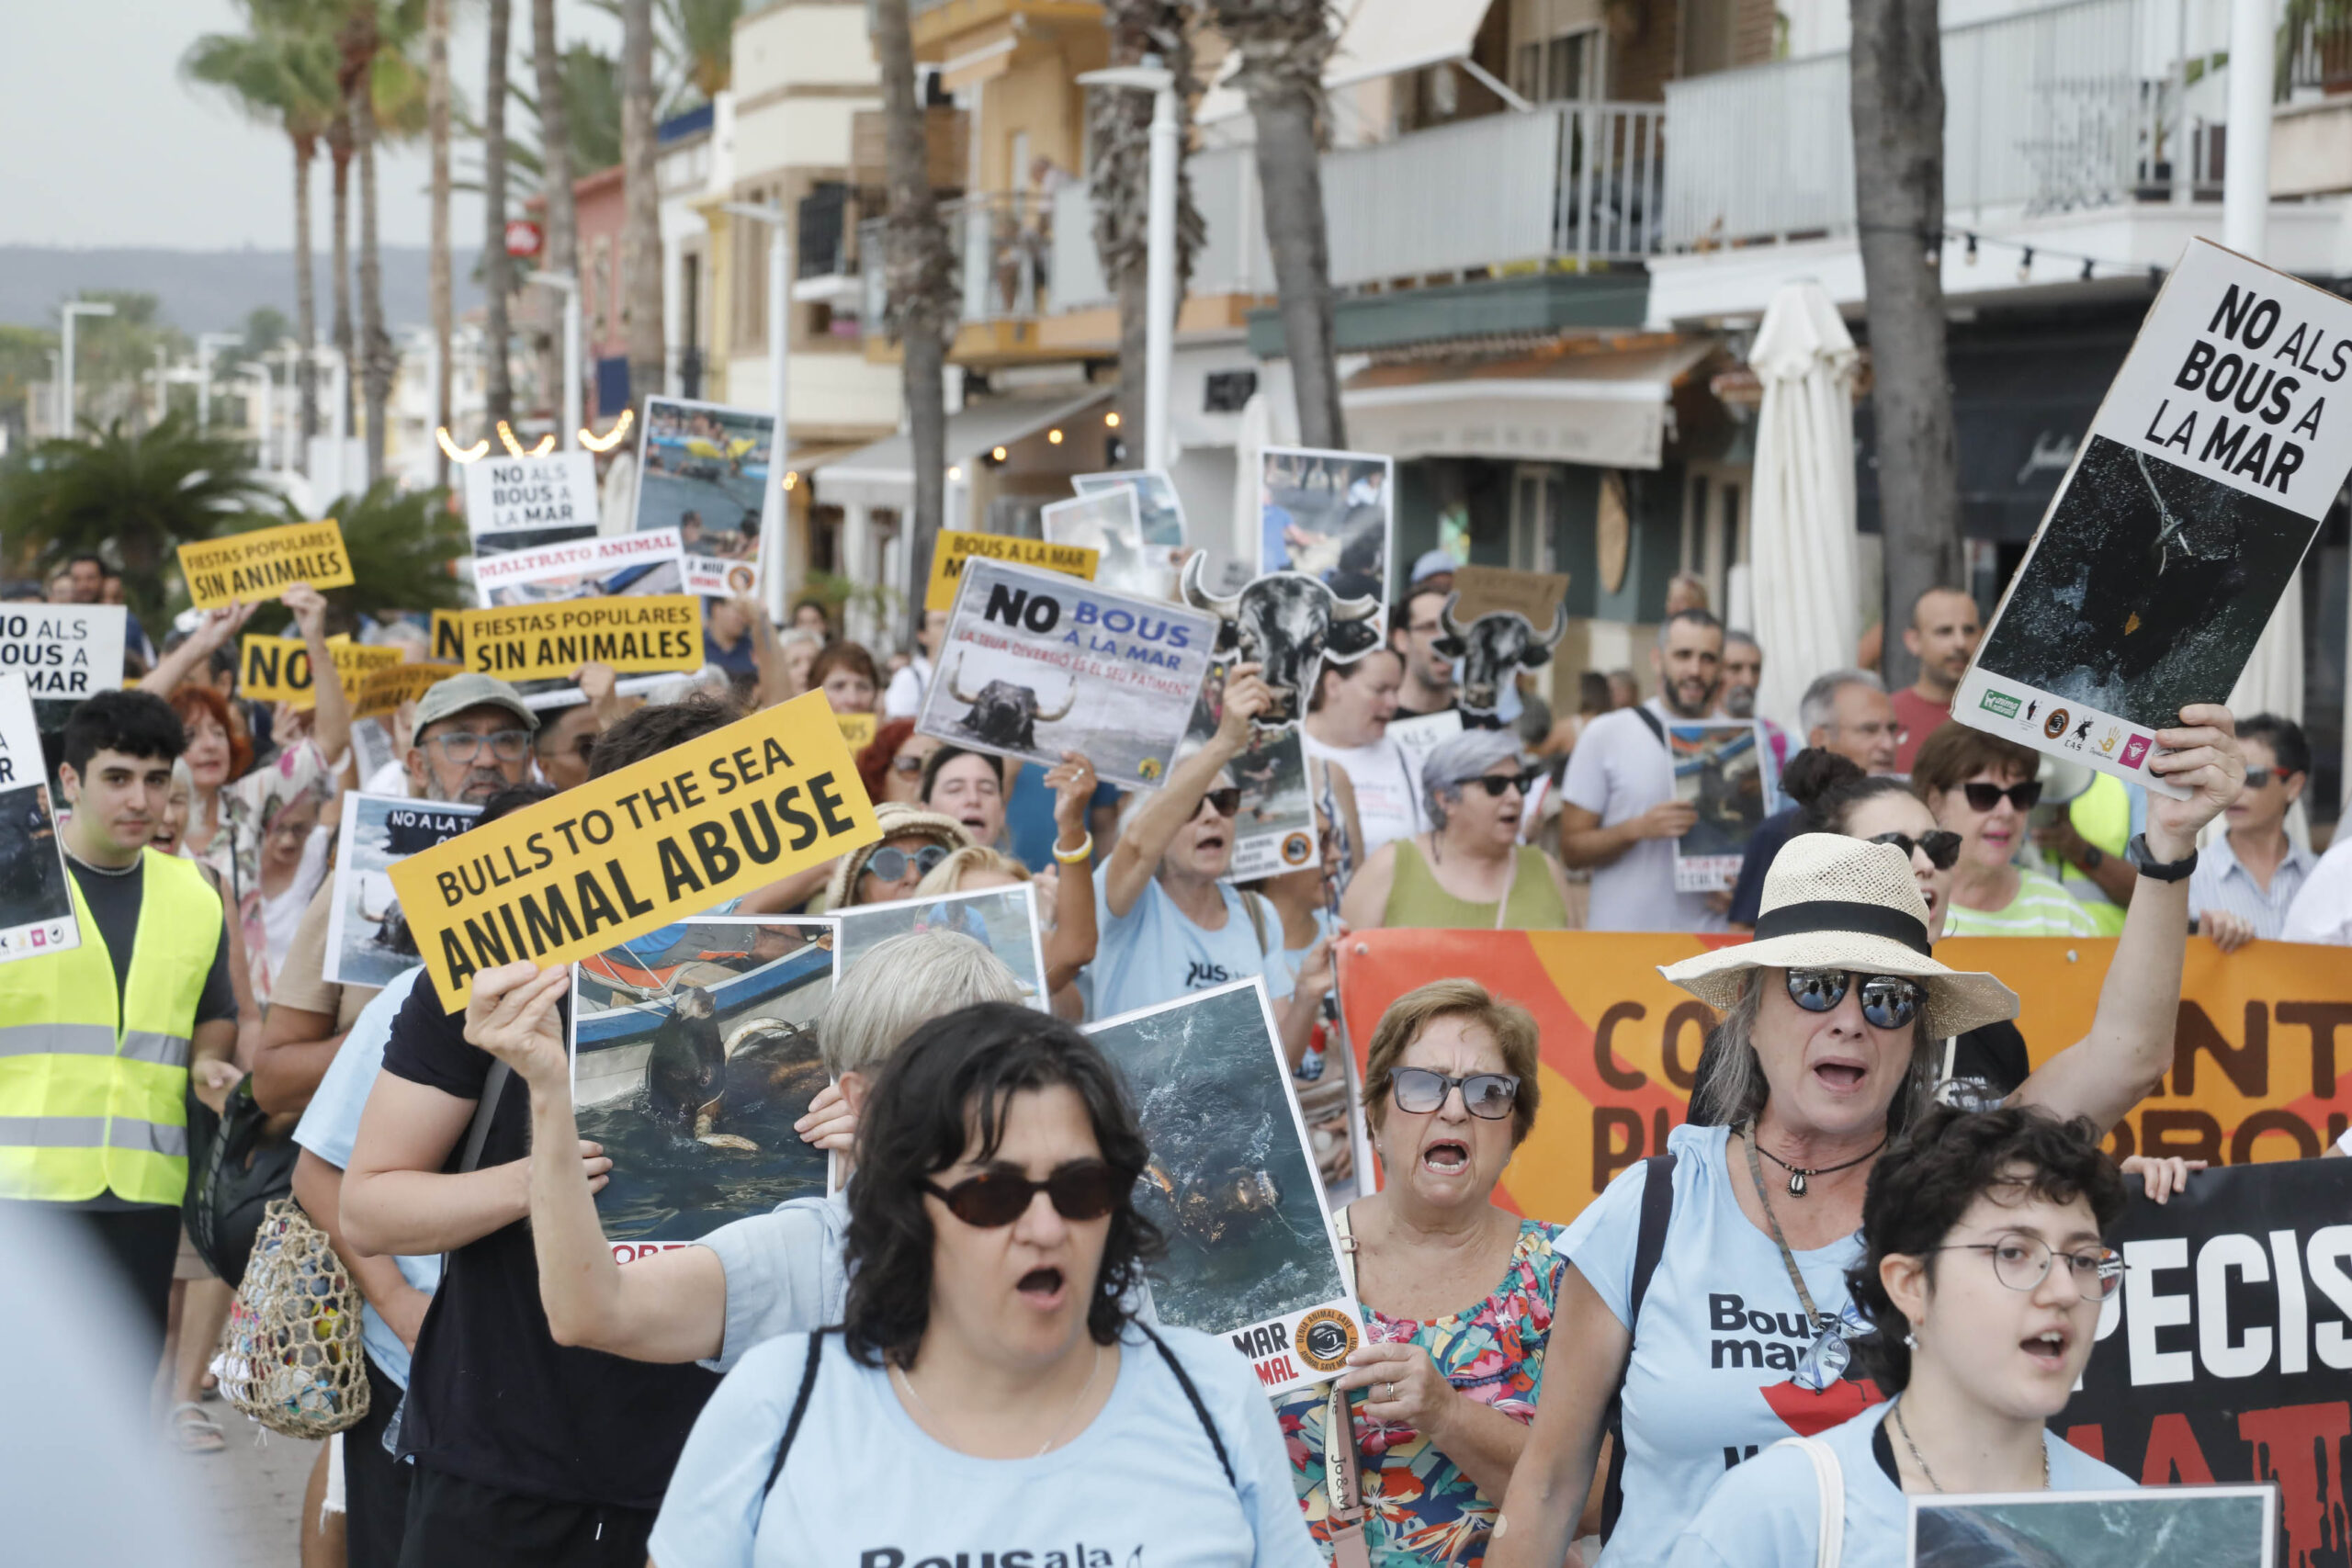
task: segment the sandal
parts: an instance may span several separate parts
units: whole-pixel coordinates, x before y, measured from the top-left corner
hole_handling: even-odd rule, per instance
[[[206,1454],[221,1452],[226,1447],[226,1437],[221,1427],[209,1417],[198,1404],[187,1403],[175,1405],[168,1416],[174,1441],[182,1453]]]

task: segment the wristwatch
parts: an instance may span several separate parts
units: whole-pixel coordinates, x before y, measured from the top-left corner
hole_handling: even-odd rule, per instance
[[[2141,876],[2161,882],[2178,882],[2189,877],[2198,864],[2199,855],[2193,848],[2185,858],[2170,862],[2156,862],[2153,857],[2143,833],[2132,835],[2127,846],[2127,858]]]
[[[2078,868],[2086,873],[2096,872],[2106,857],[2105,852],[2097,845],[2086,843],[2083,847],[2083,857],[2076,862]]]

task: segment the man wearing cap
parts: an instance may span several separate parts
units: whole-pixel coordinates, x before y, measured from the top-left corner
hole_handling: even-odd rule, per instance
[[[529,780],[536,716],[511,685],[489,676],[468,672],[438,682],[419,699],[413,740],[406,759],[409,792],[414,798],[479,806],[502,790]],[[305,1109],[352,1025],[380,987],[341,986],[325,978],[326,940],[336,882],[330,876],[310,903],[277,981],[254,1066],[254,1103],[271,1114]]]

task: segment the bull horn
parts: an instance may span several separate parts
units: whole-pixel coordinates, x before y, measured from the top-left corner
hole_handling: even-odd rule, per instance
[[[1347,622],[1365,620],[1376,615],[1382,607],[1382,602],[1377,594],[1344,600],[1334,599],[1333,620]]]
[[[1441,625],[1443,635],[1448,637],[1459,640],[1464,638],[1465,635],[1455,620],[1453,611],[1460,598],[1459,592],[1449,592],[1441,608]]]
[[[1078,681],[1072,677],[1064,705],[1059,710],[1049,712],[1039,710],[1035,716],[1035,721],[1047,723],[1059,722],[1068,716],[1074,707],[1078,690]]]
[[[1555,648],[1564,637],[1568,626],[1568,616],[1564,600],[1555,609],[1553,624],[1543,641],[1546,649]]]
[[[959,653],[956,662],[950,668],[948,682],[951,695],[955,700],[967,704],[976,704],[979,699],[978,694],[966,693],[961,689],[959,681],[961,658]]]
[[[1202,565],[1205,558],[1205,551],[1196,551],[1186,560],[1182,576],[1182,591],[1184,601],[1194,608],[1214,614],[1227,620],[1233,619],[1238,613],[1241,594],[1220,596],[1209,594],[1201,583]]]

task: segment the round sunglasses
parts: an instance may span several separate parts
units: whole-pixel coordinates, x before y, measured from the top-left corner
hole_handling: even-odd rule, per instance
[[[2029,780],[2006,788],[1982,782],[1969,782],[1962,786],[1966,800],[1971,808],[1979,813],[1990,813],[2005,795],[2019,812],[2030,811],[2038,803],[2043,791],[2040,780]]]
[[[1951,870],[1955,863],[1962,840],[1962,835],[1938,829],[1915,838],[1897,830],[1873,836],[1868,841],[1879,844],[1890,844],[1899,848],[1907,858],[1916,852],[1925,852],[1935,870]]]
[[[918,876],[927,874],[945,859],[948,852],[936,844],[924,846],[911,854],[895,846],[886,846],[875,852],[867,863],[866,870],[883,883],[895,883],[906,877],[910,863]]]
[[[1804,1011],[1826,1014],[1839,1006],[1853,985],[1860,984],[1863,1020],[1877,1029],[1891,1030],[1910,1025],[1925,1003],[1925,990],[1917,982],[1897,976],[1859,975],[1840,969],[1789,969],[1786,974],[1787,997]]]
[[[1388,1080],[1398,1110],[1421,1115],[1441,1110],[1453,1089],[1461,1089],[1464,1107],[1470,1114],[1483,1119],[1498,1120],[1511,1113],[1521,1079],[1510,1074],[1484,1073],[1455,1077],[1419,1067],[1401,1067],[1391,1070]]]
[[[1012,1168],[988,1170],[945,1188],[926,1179],[922,1190],[940,1199],[961,1222],[978,1228],[992,1229],[1011,1225],[1026,1212],[1037,1193],[1045,1191],[1057,1213],[1067,1221],[1092,1221],[1109,1214],[1116,1204],[1123,1179],[1120,1172],[1104,1161],[1094,1159],[1070,1162],[1056,1168],[1044,1181],[1033,1180]]]

